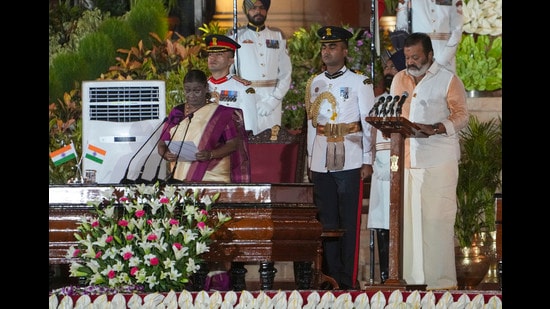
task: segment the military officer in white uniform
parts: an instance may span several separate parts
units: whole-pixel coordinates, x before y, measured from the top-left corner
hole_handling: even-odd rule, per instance
[[[434,57],[435,61],[453,72],[456,72],[456,52],[462,37],[463,30],[463,16],[462,14],[463,0],[399,0],[398,6],[396,10],[396,30],[402,30],[410,33],[417,32],[422,32],[428,34],[431,39],[434,51]],[[412,14],[407,14],[410,7]],[[409,30],[409,24],[412,26]]]
[[[271,128],[275,125],[281,125],[282,115],[282,101],[290,86],[292,66],[283,34],[280,30],[270,27],[266,27],[265,22],[270,5],[270,0],[243,0],[243,9],[248,19],[248,25],[237,29],[237,41],[241,46],[237,53],[233,72],[251,82],[258,96],[257,106],[258,122],[258,128],[260,132]],[[227,35],[234,38],[233,30],[230,30]]]
[[[255,89],[250,86],[250,82],[230,73],[230,68],[234,62],[235,51],[241,46],[230,38],[223,35],[213,34],[205,37],[206,49],[208,56],[208,68],[212,75],[208,79],[209,89],[212,93],[212,97],[219,104],[242,110],[246,130],[251,131],[255,135],[259,133],[256,108],[256,98]]]
[[[321,45],[321,58],[326,67],[326,71],[308,80],[305,102],[308,115],[307,143],[308,163],[314,188],[314,200],[319,212],[319,219],[324,229],[346,229],[341,239],[325,240],[323,254],[324,272],[335,279],[341,289],[349,289],[357,287],[358,235],[358,219],[360,215],[360,189],[363,184],[362,180],[372,174],[372,142],[371,125],[365,120],[375,100],[372,82],[369,77],[352,72],[346,65],[346,58],[348,54],[348,39],[352,37],[352,33],[340,27],[329,26],[318,29]]]

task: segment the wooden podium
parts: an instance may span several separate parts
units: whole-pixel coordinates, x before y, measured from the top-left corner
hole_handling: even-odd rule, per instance
[[[409,285],[403,278],[403,265],[402,260],[403,252],[402,248],[403,242],[402,232],[403,220],[404,178],[404,142],[406,137],[423,138],[428,136],[420,131],[419,127],[405,118],[401,117],[365,117],[366,121],[379,130],[391,138],[390,163],[390,212],[389,231],[390,235],[389,246],[389,275],[384,284],[375,285],[371,284],[366,285],[366,290],[385,288],[389,289],[410,290],[425,290],[427,285]]]

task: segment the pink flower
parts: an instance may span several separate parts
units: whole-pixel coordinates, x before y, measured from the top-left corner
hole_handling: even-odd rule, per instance
[[[135,212],[135,216],[139,218],[141,218],[144,214],[145,216],[145,211],[143,210],[138,210]]]
[[[127,197],[121,197],[120,200],[121,202],[125,202],[129,200],[128,199]]]
[[[153,220],[149,219],[147,220],[147,224],[152,225],[152,221]]]
[[[202,230],[203,229],[205,228],[206,224],[203,222],[198,222],[197,225],[198,228]]]
[[[96,253],[95,258],[98,259],[102,256],[102,251],[100,251]]]
[[[157,239],[157,235],[155,234],[152,234],[148,235],[147,239],[150,241],[153,241]]]
[[[108,278],[111,279],[115,277],[116,275],[115,271],[114,270],[110,270],[108,273]]]
[[[118,221],[118,225],[121,226],[125,227],[128,226],[128,221],[126,220],[122,220],[124,219]]]
[[[134,236],[133,234],[130,234],[126,235],[126,237],[127,240],[131,240],[135,237]]]
[[[155,266],[159,264],[159,259],[156,257],[154,257],[150,259],[150,264],[153,266]]]
[[[93,221],[91,224],[92,227],[98,227],[99,225],[99,221],[95,220],[97,221]]]
[[[204,215],[208,215],[208,211],[203,209],[201,209],[200,212],[200,214]]]
[[[178,225],[179,223],[179,221],[175,219],[170,219],[169,223],[172,225]]]
[[[178,250],[181,250],[182,246],[180,243],[174,243],[173,246],[174,247]]]
[[[131,252],[127,252],[123,254],[123,259],[126,260],[130,259],[133,255]]]
[[[160,203],[163,204],[165,204],[169,203],[169,199],[167,197],[163,197],[160,199]]]
[[[108,236],[105,240],[106,243],[110,243],[113,239],[113,236],[109,235],[111,236]]]
[[[76,249],[73,253],[73,257],[77,257],[80,253],[80,249]]]
[[[136,274],[139,270],[139,268],[137,267],[132,267],[130,271],[130,274],[133,276],[137,275]]]

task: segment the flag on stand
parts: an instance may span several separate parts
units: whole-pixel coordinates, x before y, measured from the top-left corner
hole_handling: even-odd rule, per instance
[[[73,159],[76,159],[76,154],[74,146],[72,142],[71,143],[71,144],[65,146],[57,150],[50,153],[50,156],[55,166],[58,166],[69,161]]]
[[[104,160],[106,152],[107,151],[103,149],[98,147],[91,144],[88,144],[86,152],[85,157],[86,158],[100,164],[102,164]]]

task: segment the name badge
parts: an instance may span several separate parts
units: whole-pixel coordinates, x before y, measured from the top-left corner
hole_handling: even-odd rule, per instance
[[[277,48],[279,48],[279,41],[277,40],[266,40],[266,44],[267,48],[279,49]]]

